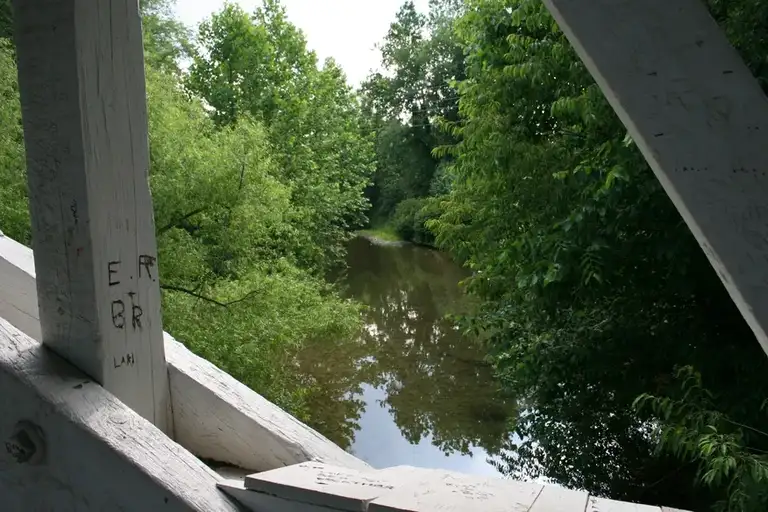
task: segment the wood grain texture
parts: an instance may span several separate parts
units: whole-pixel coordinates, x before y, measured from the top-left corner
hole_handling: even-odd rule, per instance
[[[553,485],[544,485],[542,490],[530,509],[530,512],[581,512],[585,511],[588,502],[589,494],[583,491],[576,491]]]
[[[369,512],[457,512],[474,510],[488,512],[527,512],[541,493],[543,485],[490,477],[483,477],[442,470],[404,466],[399,466],[375,472],[379,477],[395,482],[395,489],[378,497],[371,502],[368,508]]]
[[[293,501],[270,495],[247,490],[240,485],[225,482],[219,484],[219,488],[228,495],[252,512],[339,512],[339,509],[330,508],[323,506],[312,505],[301,502]]]
[[[368,504],[378,497],[394,489],[401,481],[385,476],[381,476],[375,471],[360,471],[313,462],[308,462],[279,469],[247,476],[245,480],[245,488],[254,492],[314,506],[347,511],[368,511]]]
[[[768,101],[757,82],[700,0],[649,0],[641,1],[589,0],[543,0],[610,102],[696,238],[764,349],[768,352],[768,153]]]
[[[67,362],[0,318],[0,439],[7,443],[18,420],[29,421],[40,428],[44,442],[44,457],[39,465],[20,464],[9,453],[7,444],[0,446],[0,511],[9,512],[104,511],[108,510],[230,512],[240,509],[217,489],[218,476],[187,451],[169,439],[166,435]]]
[[[590,497],[586,510],[588,512],[660,512],[662,508],[655,506],[645,505],[599,498]]]
[[[255,471],[264,471],[308,461],[321,461],[338,466],[359,469],[370,469],[366,463],[343,450],[331,441],[278,407],[209,362],[195,355],[166,333],[166,343],[175,427],[175,440],[198,455]]]
[[[173,402],[174,440],[198,456],[254,471],[263,471],[308,461],[321,461],[338,466],[368,470],[368,465],[340,448],[334,443],[205,360],[193,354],[165,332],[164,341]],[[6,237],[0,239],[0,315],[16,327],[35,339],[41,339],[36,301],[34,257],[31,249]],[[6,287],[6,282],[14,285]]]
[[[6,236],[0,236],[0,318],[4,318],[28,335],[35,339],[40,340],[40,331],[39,314],[35,281],[34,258],[32,251],[25,246]]]
[[[152,203],[148,185],[149,158],[141,24],[136,0],[111,0],[107,2],[76,0],[15,0],[14,13],[20,88],[41,326],[43,342],[166,432],[171,432],[170,403],[164,357]]]
[[[589,497],[588,493],[570,490],[557,486],[515,481],[503,478],[483,477],[442,470],[404,466],[399,466],[378,470],[371,469],[360,471],[318,463],[307,463],[247,476],[244,489],[238,482],[226,481],[219,484],[221,488],[249,506],[254,511],[282,510],[287,503],[300,504],[310,510],[324,510],[374,512],[596,512],[662,512],[660,507]],[[303,510],[290,506],[284,510]]]

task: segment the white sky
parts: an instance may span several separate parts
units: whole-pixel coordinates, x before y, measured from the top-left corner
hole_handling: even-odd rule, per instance
[[[405,0],[282,0],[290,20],[305,33],[309,48],[316,52],[321,63],[326,57],[333,57],[344,70],[351,85],[356,86],[365,79],[370,70],[378,67],[380,55],[373,45],[382,41],[400,6]],[[198,23],[223,6],[225,0],[176,0],[176,12],[180,20],[189,26],[196,27]],[[257,5],[261,4],[261,0],[240,0],[236,2],[246,11],[251,13]],[[428,8],[428,0],[415,0],[416,8],[426,13]]]

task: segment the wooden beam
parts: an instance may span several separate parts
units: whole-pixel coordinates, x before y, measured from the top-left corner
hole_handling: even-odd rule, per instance
[[[176,440],[198,456],[256,471],[265,471],[308,461],[317,461],[358,470],[371,469],[366,463],[345,451],[328,439],[278,407],[209,362],[197,356],[166,333],[165,339],[170,381],[174,405],[173,410]]]
[[[768,154],[768,101],[748,69],[700,0],[543,0],[627,128],[704,251],[764,349],[768,352]]]
[[[5,512],[40,511],[94,511],[98,510],[236,512],[241,509],[216,488],[222,479],[191,454],[77,369],[0,318],[0,448],[0,509]]]
[[[316,463],[305,463],[293,466],[246,476],[244,483],[226,478],[218,484],[220,488],[255,512],[265,512],[273,510],[326,512],[353,511],[382,512],[445,512],[449,511],[506,512],[510,511],[547,512],[662,512],[662,507],[610,500],[591,496],[586,491],[575,491],[558,486],[465,474],[437,469],[399,466],[378,470],[360,471]]]
[[[174,440],[199,457],[246,469],[250,472],[269,470],[308,461],[317,461],[358,470],[371,469],[366,463],[340,448],[331,441],[267,400],[211,363],[194,354],[168,334],[164,333],[165,349],[173,406]],[[34,260],[32,250],[8,237],[0,237],[0,316],[35,340],[41,339],[36,293]]]
[[[42,341],[165,432],[171,432],[169,388],[164,355],[152,203],[148,186],[149,156],[141,26],[137,0],[14,0],[14,6],[22,112],[25,140]]]

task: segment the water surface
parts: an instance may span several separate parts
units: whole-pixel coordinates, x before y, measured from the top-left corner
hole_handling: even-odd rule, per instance
[[[356,344],[320,344],[304,353],[303,363],[319,386],[312,403],[326,409],[325,420],[321,419],[318,428],[377,469],[402,464],[447,469],[478,474],[498,474],[487,459],[502,446],[514,408],[514,401],[502,395],[492,377],[490,368],[483,360],[483,351],[474,340],[462,335],[446,316],[464,313],[470,306],[457,284],[468,275],[443,253],[415,246],[380,246],[358,237],[349,245],[348,268],[343,279],[347,295],[367,305],[364,315],[366,328]]]

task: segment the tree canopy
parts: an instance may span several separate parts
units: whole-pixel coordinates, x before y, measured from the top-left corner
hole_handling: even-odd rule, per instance
[[[307,50],[304,35],[286,19],[284,8],[276,0],[268,0],[251,15],[231,4],[202,24],[199,33],[199,47],[185,85],[213,108],[212,114],[218,125],[229,126],[241,119],[252,118],[265,127],[281,182],[291,189],[290,224],[296,227],[293,237],[305,237],[301,242],[301,250],[295,253],[301,265],[324,268],[341,260],[344,244],[351,229],[364,222],[368,203],[362,194],[372,174],[374,157],[370,141],[363,133],[357,99],[347,84],[344,74],[333,60],[327,60],[319,69],[315,53]]]

